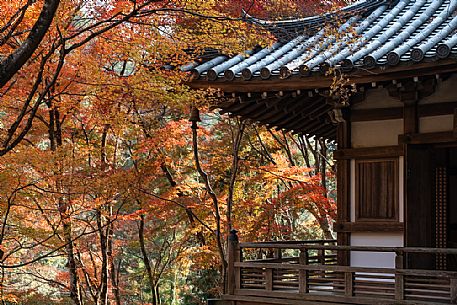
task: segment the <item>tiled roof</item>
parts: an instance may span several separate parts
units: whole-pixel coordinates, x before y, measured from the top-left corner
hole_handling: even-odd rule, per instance
[[[284,79],[294,75],[303,76],[323,72],[330,66],[338,67],[345,71],[356,69],[369,69],[377,67],[387,68],[403,64],[412,64],[417,62],[438,60],[457,55],[457,0],[400,0],[396,1],[368,0],[348,7],[337,13],[297,20],[265,21],[248,16],[246,21],[259,24],[265,27],[278,37],[278,41],[271,46],[230,57],[220,55],[209,61],[194,67],[190,67],[193,77],[211,81],[222,81],[280,78]],[[344,16],[344,20],[338,29],[340,38],[328,34],[325,25],[336,16]]]

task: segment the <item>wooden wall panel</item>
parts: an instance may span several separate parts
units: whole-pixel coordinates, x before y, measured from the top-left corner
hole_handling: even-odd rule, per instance
[[[356,160],[355,185],[356,190],[355,197],[356,221],[398,221],[399,207],[399,166],[397,157],[389,159],[361,160]]]

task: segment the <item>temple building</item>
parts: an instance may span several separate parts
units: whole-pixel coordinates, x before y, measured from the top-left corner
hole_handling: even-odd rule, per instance
[[[336,141],[338,149],[334,154],[337,163],[338,219],[334,226],[338,240],[251,243],[247,241],[239,242],[232,233],[229,251],[229,277],[227,293],[211,304],[224,304],[457,304],[457,0],[366,0],[328,14],[292,20],[268,21],[246,16],[246,21],[267,28],[278,39],[273,45],[234,56],[219,55],[208,61],[188,67],[192,88],[214,88],[219,90],[221,112],[236,115],[277,129],[320,137]],[[257,254],[263,252],[275,252],[274,257]]]

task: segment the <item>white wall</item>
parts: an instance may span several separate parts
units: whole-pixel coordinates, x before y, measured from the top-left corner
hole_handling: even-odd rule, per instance
[[[396,119],[392,120],[367,121],[359,122],[354,122],[351,124],[352,132],[352,137],[351,139],[353,148],[370,147],[376,147],[385,146],[398,145],[398,136],[403,133],[403,119]]]
[[[366,233],[358,232],[351,234],[351,246],[357,246],[400,247],[404,246],[403,236],[403,232],[393,233]],[[351,252],[351,266],[361,267],[395,268],[395,253],[362,252]]]
[[[453,130],[453,126],[454,116],[452,115],[442,115],[438,116],[422,117],[419,120],[419,132],[422,133],[438,132],[447,131],[451,131]]]

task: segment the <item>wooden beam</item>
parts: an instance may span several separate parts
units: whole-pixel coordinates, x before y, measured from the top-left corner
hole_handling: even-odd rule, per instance
[[[376,120],[380,120],[399,119],[403,118],[403,108],[397,107],[395,108],[382,108],[366,109],[352,110],[351,114],[351,118],[352,122],[371,121]]]
[[[453,130],[448,132],[440,132],[426,133],[422,133],[403,135],[399,135],[399,140],[398,140],[400,144],[424,144],[439,143],[443,143],[456,142],[457,138],[454,135]]]
[[[338,160],[359,159],[384,158],[396,157],[404,155],[404,150],[403,146],[384,146],[380,147],[358,148],[339,149],[334,152],[334,159]]]
[[[382,221],[384,222],[374,221],[360,221],[356,222],[340,222],[334,225],[334,230],[337,232],[400,232],[404,231],[404,223],[396,222]]]
[[[457,102],[445,102],[441,103],[435,103],[419,105],[418,108],[418,117],[437,116],[442,115],[453,114],[455,109],[457,108]]]
[[[397,107],[393,108],[383,108],[361,109],[356,109],[352,110],[351,115],[351,120],[354,122],[361,121],[384,120],[395,119],[399,119],[403,118],[403,108]],[[417,113],[418,117],[424,117],[455,114],[453,110],[457,108],[457,102],[444,102],[442,103],[435,103],[420,105],[418,105]]]

